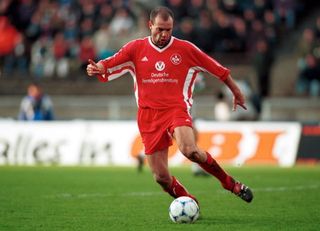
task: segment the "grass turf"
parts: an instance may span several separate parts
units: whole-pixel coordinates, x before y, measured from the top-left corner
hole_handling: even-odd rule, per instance
[[[168,207],[172,200],[153,180],[149,168],[139,174],[135,168],[97,167],[22,167],[0,166],[0,230],[6,231],[15,230],[46,230],[82,230],[86,231],[113,230],[202,230],[238,230],[260,230],[320,230],[320,166],[287,168],[261,167],[226,168],[228,172],[251,187],[254,191],[255,197],[252,203],[248,204],[222,189],[218,181],[209,177],[194,177],[189,168],[171,168],[172,172],[200,201],[201,211],[201,218],[194,224],[173,224],[168,215]]]

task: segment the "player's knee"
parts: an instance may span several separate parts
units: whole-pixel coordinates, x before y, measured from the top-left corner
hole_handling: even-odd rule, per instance
[[[199,152],[196,151],[191,153],[190,154],[188,157],[189,160],[193,162],[200,163],[201,161],[201,157]]]
[[[190,160],[194,162],[199,162],[200,160],[200,155],[196,147],[192,145],[181,145],[180,148],[180,150],[184,155],[185,156]]]
[[[196,152],[196,147],[193,145],[183,144],[182,143],[179,147],[180,150],[187,158],[192,155],[193,152]]]

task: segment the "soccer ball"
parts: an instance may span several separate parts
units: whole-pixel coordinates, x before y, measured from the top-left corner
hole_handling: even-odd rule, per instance
[[[182,196],[172,201],[169,208],[169,215],[171,220],[175,223],[192,223],[196,221],[198,219],[199,215],[199,207],[196,201],[191,198],[186,196]]]

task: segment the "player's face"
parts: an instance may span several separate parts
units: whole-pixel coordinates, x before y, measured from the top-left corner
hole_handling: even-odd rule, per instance
[[[161,18],[162,17],[157,16],[154,21],[154,23],[153,24],[150,20],[149,22],[149,26],[151,33],[151,38],[153,43],[157,46],[161,48],[165,46],[169,43],[172,34],[173,24],[173,20],[170,16],[169,19],[166,21]]]

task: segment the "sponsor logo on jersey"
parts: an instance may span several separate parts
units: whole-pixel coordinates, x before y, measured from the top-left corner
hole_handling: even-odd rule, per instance
[[[149,59],[145,56],[140,60],[143,62],[147,62],[148,60]]]
[[[156,78],[157,78],[169,77],[169,74],[165,72],[160,72],[156,73],[151,73],[151,77]]]
[[[157,71],[161,71],[165,69],[165,63],[162,61],[158,61],[155,63],[155,67]]]
[[[180,55],[176,53],[174,53],[170,58],[171,62],[175,65],[177,65],[181,63],[182,59],[181,55]]]

